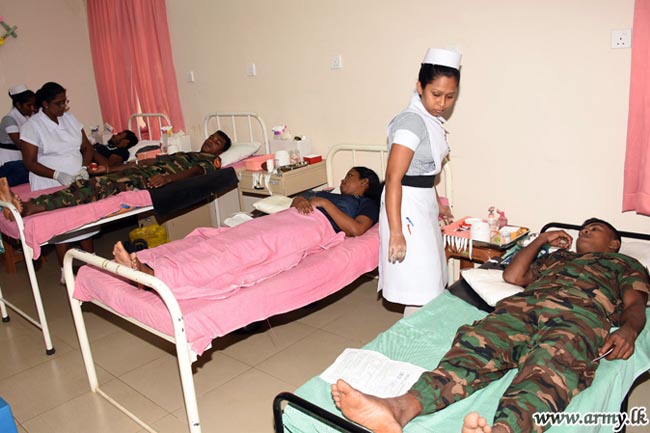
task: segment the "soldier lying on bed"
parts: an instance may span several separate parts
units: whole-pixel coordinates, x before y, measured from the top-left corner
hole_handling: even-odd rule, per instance
[[[220,155],[231,146],[231,139],[221,131],[217,131],[205,140],[199,152],[180,152],[168,155],[161,155],[154,159],[124,164],[112,167],[102,165],[88,170],[94,176],[88,180],[78,179],[66,188],[52,193],[39,196],[23,202],[11,192],[5,178],[0,178],[0,200],[12,202],[23,217],[46,211],[94,202],[124,191],[160,187],[172,182],[213,172],[221,167]],[[13,219],[12,213],[7,209],[2,210],[8,219]]]
[[[562,230],[546,232],[518,253],[504,272],[504,280],[526,287],[524,291],[500,301],[493,312],[480,321],[459,328],[451,348],[433,371],[424,373],[406,394],[393,398],[379,398],[361,393],[342,380],[331,386],[335,404],[345,416],[377,433],[400,432],[407,423],[417,416],[432,413],[466,397],[502,376],[510,369],[519,369],[517,374],[499,402],[492,426],[488,426],[485,419],[475,412],[466,415],[462,433],[506,433],[542,431],[549,427],[534,424],[532,414],[542,412],[562,412],[572,398],[591,384],[598,364],[596,358],[613,349],[606,359],[627,359],[633,354],[635,341],[646,322],[645,308],[650,290],[648,271],[636,260],[619,253],[620,236],[612,224],[593,218],[583,222],[577,241],[577,253],[566,251],[572,242],[572,237]],[[538,251],[545,244],[560,248],[557,252],[534,261]],[[609,333],[611,326],[620,326],[616,331]]]

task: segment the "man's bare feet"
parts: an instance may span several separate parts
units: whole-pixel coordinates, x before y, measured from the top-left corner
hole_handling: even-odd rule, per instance
[[[476,412],[469,412],[464,419],[464,423],[462,429],[462,433],[493,433],[492,427],[487,425],[486,419],[482,417]]]
[[[345,381],[339,379],[335,384],[331,385],[332,396],[336,405],[347,418],[369,429],[375,433],[401,433],[403,430],[394,413],[388,399],[384,399],[365,394],[353,388]]]
[[[114,246],[113,253],[115,261],[120,264],[151,275],[155,275],[153,269],[140,262],[135,253],[128,253],[121,241],[118,241]]]
[[[21,214],[23,209],[22,203],[18,197],[11,192],[7,179],[3,177],[4,178],[0,178],[0,200],[12,203]],[[14,221],[14,217],[11,211],[7,208],[3,208],[2,211],[5,217],[10,221]]]

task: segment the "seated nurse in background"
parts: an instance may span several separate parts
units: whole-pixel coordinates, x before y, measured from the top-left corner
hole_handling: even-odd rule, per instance
[[[47,82],[36,93],[36,105],[40,110],[24,124],[20,132],[20,140],[25,166],[30,171],[29,180],[32,191],[40,190],[60,186],[69,186],[76,178],[90,179],[86,168],[92,161],[94,150],[83,129],[83,125],[74,116],[68,112],[68,102],[65,89],[59,83]],[[91,236],[96,233],[92,233],[81,239],[81,247],[88,252],[93,252],[93,246]],[[63,262],[63,257],[69,246],[66,242],[55,246],[61,267]]]
[[[35,95],[33,91],[29,90],[23,84],[10,88],[8,93],[12,101],[12,110],[5,115],[0,122],[0,177],[7,177],[10,186],[26,183],[28,182],[28,172],[22,161],[22,156],[20,148],[20,129],[34,113]]]
[[[326,215],[336,232],[342,231],[348,236],[352,237],[362,235],[379,220],[379,206],[383,185],[374,171],[365,167],[353,167],[342,180],[340,186],[341,194],[323,191],[314,192],[310,191],[294,199],[291,206],[297,208],[300,213],[309,214],[316,208]]]

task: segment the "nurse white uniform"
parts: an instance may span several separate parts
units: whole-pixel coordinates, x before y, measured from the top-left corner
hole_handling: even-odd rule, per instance
[[[404,305],[419,306],[423,305],[442,293],[447,284],[447,270],[441,232],[438,223],[439,208],[432,183],[427,187],[418,187],[403,185],[414,176],[432,176],[441,172],[443,160],[450,151],[443,126],[444,119],[430,115],[421,103],[419,95],[415,93],[408,108],[394,118],[388,126],[389,150],[393,143],[403,145],[414,151],[414,155],[402,184],[401,220],[403,233],[406,240],[406,256],[401,263],[389,263],[388,256],[390,233],[385,203],[385,189],[382,195],[379,224],[380,236],[379,290],[383,290],[383,297],[389,301]]]
[[[41,110],[27,121],[20,130],[20,139],[38,147],[38,162],[46,167],[73,175],[79,172],[83,163],[83,158],[80,150],[82,141],[82,130],[83,126],[71,113],[64,113],[58,120],[58,124],[52,120]],[[40,176],[30,172],[30,185],[32,191],[45,189],[62,185],[57,180]]]
[[[27,122],[28,118],[22,115],[18,109],[14,107],[11,111],[4,116],[0,122],[0,166],[11,161],[22,160],[22,153],[17,148],[9,136],[10,133],[19,133],[22,126]]]

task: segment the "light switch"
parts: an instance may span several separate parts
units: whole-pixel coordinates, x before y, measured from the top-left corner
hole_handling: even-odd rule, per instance
[[[196,81],[194,71],[188,71],[187,73],[186,80],[187,82],[192,83]]]
[[[251,63],[247,65],[247,76],[256,76],[256,67],[255,63]]]

